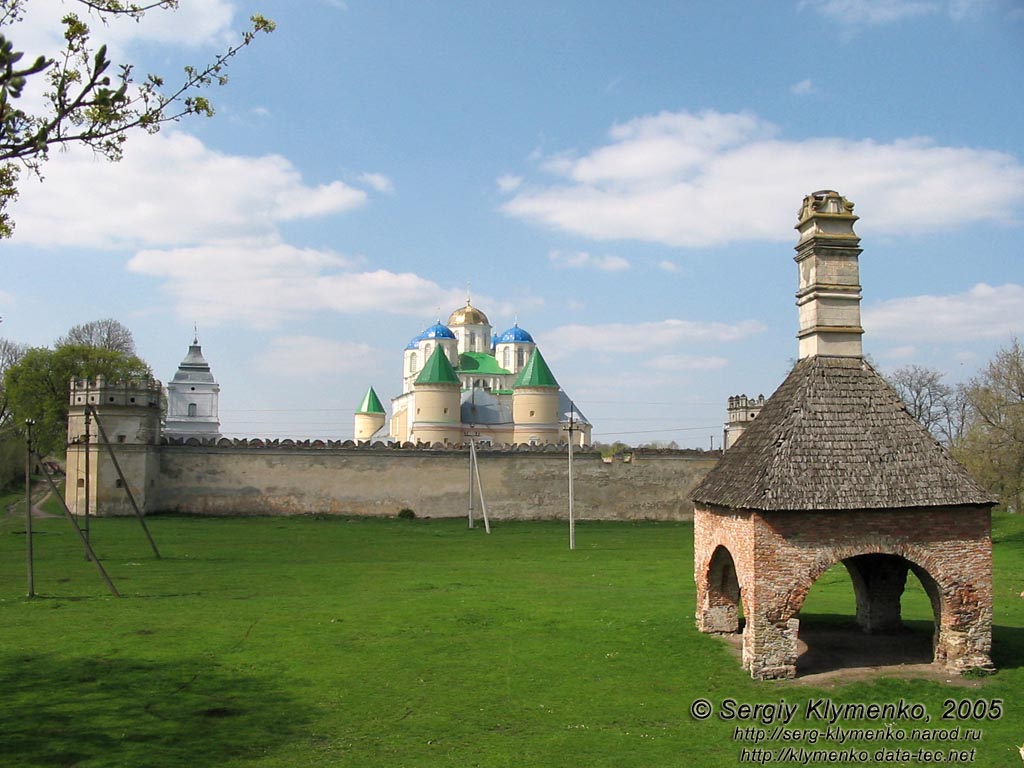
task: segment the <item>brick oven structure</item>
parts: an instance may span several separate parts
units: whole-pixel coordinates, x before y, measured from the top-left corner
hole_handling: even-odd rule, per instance
[[[815,580],[841,561],[850,575],[856,599],[856,620],[865,633],[885,632],[901,626],[900,600],[910,570],[918,577],[931,601],[935,619],[934,660],[958,671],[990,667],[992,605],[990,496],[904,408],[899,397],[862,356],[860,323],[859,238],[853,233],[853,204],[831,190],[805,196],[800,214],[796,262],[799,266],[800,358],[791,372],[736,443],[692,494],[695,505],[695,569],[698,629],[710,633],[737,633],[741,602],[745,618],[742,646],[742,663],[755,679],[795,677],[799,620],[795,618]]]

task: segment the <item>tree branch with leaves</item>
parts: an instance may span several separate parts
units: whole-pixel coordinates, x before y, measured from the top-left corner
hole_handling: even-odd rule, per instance
[[[94,45],[90,27],[74,12],[64,15],[64,47],[56,57],[39,56],[24,64],[25,52],[17,51],[6,30],[22,20],[26,0],[0,0],[0,237],[10,237],[14,225],[6,209],[17,196],[17,184],[21,167],[38,176],[51,148],[76,144],[89,147],[110,161],[120,160],[127,135],[137,130],[155,133],[162,125],[190,115],[213,116],[214,108],[203,92],[209,86],[227,83],[226,69],[231,59],[254,41],[257,35],[274,31],[274,22],[258,14],[250,17],[250,26],[240,38],[203,67],[186,66],[183,75],[170,86],[162,75],[150,73],[137,80],[133,64],[113,65],[106,44]],[[108,17],[125,16],[141,21],[148,11],[176,11],[178,0],[163,0],[141,4],[110,0],[73,0],[104,22]],[[46,78],[45,109],[32,115],[17,106],[29,81],[41,77]]]

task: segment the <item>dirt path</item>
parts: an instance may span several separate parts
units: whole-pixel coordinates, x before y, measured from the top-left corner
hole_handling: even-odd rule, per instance
[[[47,512],[42,509],[42,505],[51,497],[52,492],[48,487],[38,484],[33,487],[31,498],[32,504],[32,514],[33,518],[50,518],[58,516]],[[9,516],[24,515],[24,500],[23,496],[20,500],[7,506],[5,512]]]

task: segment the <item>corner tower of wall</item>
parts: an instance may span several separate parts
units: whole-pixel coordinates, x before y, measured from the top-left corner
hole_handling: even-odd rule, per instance
[[[84,514],[87,504],[90,515],[105,516],[134,514],[111,455],[103,440],[104,433],[115,455],[133,496],[143,512],[147,511],[147,501],[158,472],[162,389],[159,381],[153,379],[107,382],[102,375],[93,380],[72,380],[70,384],[68,428],[66,503],[73,514]]]

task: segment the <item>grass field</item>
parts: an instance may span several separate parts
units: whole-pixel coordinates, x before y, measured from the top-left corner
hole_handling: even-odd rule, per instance
[[[995,524],[995,676],[966,685],[889,677],[817,688],[798,681],[751,682],[726,642],[695,631],[691,524],[581,523],[577,529],[578,550],[569,552],[563,523],[499,523],[490,536],[459,521],[288,518],[214,519],[157,516],[148,521],[165,559],[155,561],[134,519],[93,521],[93,541],[124,597],[110,597],[64,519],[36,521],[37,599],[26,600],[23,519],[7,515],[0,526],[0,764],[15,766],[432,766],[735,766],[748,743],[734,739],[734,728],[758,723],[721,720],[722,701],[803,703],[823,697],[833,702],[922,702],[933,719],[927,728],[959,725],[983,732],[977,742],[856,742],[862,748],[975,748],[974,766],[1021,765],[1016,746],[1024,741],[1024,519],[998,515]],[[841,571],[831,571],[814,587],[805,609],[805,621],[844,622],[852,618],[852,589]],[[1004,700],[999,720],[940,721],[945,700]],[[929,633],[927,605],[918,587],[904,601],[911,623]],[[691,703],[708,698],[717,713],[704,722],[690,716]],[[875,728],[886,723],[843,719],[842,725]],[[803,740],[792,745],[812,749],[840,747]],[[788,727],[808,725],[799,714]],[[847,765],[822,759],[809,765]]]

